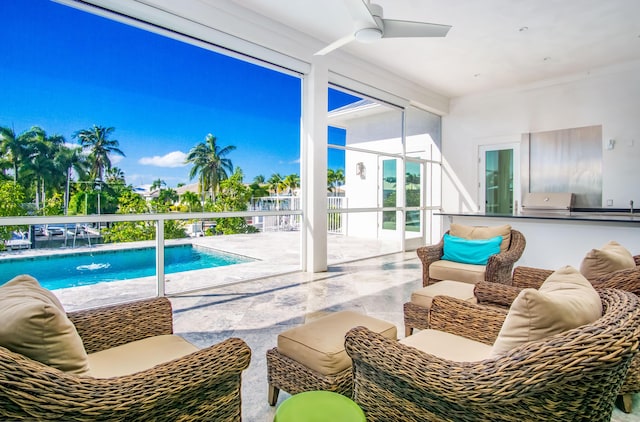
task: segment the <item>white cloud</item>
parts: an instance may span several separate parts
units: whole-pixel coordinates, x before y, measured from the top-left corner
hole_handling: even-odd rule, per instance
[[[110,161],[112,166],[114,166],[121,162],[124,158],[123,156],[117,155],[113,154],[115,155],[110,155],[109,158]]]
[[[143,165],[148,165],[160,167],[168,167],[173,168],[186,166],[185,161],[187,154],[180,151],[174,151],[162,156],[144,157],[137,161]]]
[[[287,161],[283,160],[279,160],[278,163],[279,164],[300,164],[301,161],[300,158],[298,158],[296,159]]]

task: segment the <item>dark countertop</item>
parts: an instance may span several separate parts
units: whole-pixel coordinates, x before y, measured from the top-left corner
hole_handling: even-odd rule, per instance
[[[612,213],[575,212],[568,213],[538,212],[530,212],[525,213],[509,214],[464,213],[448,213],[446,212],[434,213],[434,215],[449,216],[472,217],[528,219],[547,220],[575,221],[594,222],[627,223],[636,224],[640,224],[640,213],[629,214],[619,213],[618,212]]]

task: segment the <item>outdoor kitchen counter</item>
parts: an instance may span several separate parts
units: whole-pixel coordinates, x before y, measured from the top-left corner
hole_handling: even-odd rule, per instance
[[[435,215],[442,216],[442,231],[448,230],[451,223],[482,226],[494,226],[508,224],[525,235],[526,247],[523,255],[516,265],[553,269],[566,265],[571,265],[578,268],[587,252],[595,248],[599,248],[609,241],[614,240],[621,244],[634,255],[640,254],[640,213],[626,215],[622,213],[595,213],[583,212],[568,214],[538,212],[502,215],[478,213],[449,213],[443,212]]]
[[[526,219],[549,220],[578,221],[602,223],[602,222],[621,223],[640,224],[640,213],[626,214],[617,212],[613,213],[579,212],[573,212],[564,214],[551,212],[547,213],[543,212],[535,212],[512,214],[496,214],[474,213],[446,213],[442,212],[433,214],[436,215],[454,217],[471,217],[486,218],[503,219],[507,218],[512,219]]]

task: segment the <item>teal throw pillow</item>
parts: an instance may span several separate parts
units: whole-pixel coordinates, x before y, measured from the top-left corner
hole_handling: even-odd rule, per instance
[[[502,236],[497,236],[487,239],[466,239],[445,234],[444,237],[444,254],[441,260],[445,260],[463,263],[479,265],[486,265],[490,256],[500,252],[500,245],[502,241]]]

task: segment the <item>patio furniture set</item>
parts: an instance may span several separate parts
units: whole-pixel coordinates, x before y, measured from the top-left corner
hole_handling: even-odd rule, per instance
[[[396,327],[391,323],[350,311],[337,312],[280,333],[276,347],[267,352],[268,403],[275,406],[280,389],[294,395],[279,406],[276,421],[291,420],[291,414],[343,408],[359,420],[363,411],[367,421],[444,420],[610,420],[617,395],[624,410],[631,411],[630,395],[640,391],[640,358],[636,357],[640,335],[640,256],[633,257],[614,241],[591,254],[623,254],[622,262],[607,266],[597,265],[579,271],[568,266],[555,271],[513,266],[525,250],[525,236],[509,227],[481,228],[452,227],[440,243],[417,250],[423,265],[423,288],[415,292],[404,307],[406,337],[398,341]],[[66,314],[58,300],[31,278],[22,276],[0,287],[0,319],[6,322],[0,330],[0,418],[14,420],[200,420],[235,421],[241,418],[240,391],[242,371],[249,366],[251,351],[244,341],[233,337],[201,351],[173,333],[171,304],[166,297]],[[299,392],[325,391],[330,393],[299,396]],[[334,393],[353,399],[340,402]]]

